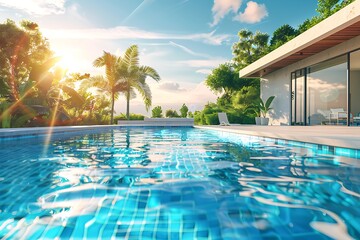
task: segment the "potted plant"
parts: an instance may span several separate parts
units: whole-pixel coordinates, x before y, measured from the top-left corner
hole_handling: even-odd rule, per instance
[[[246,109],[246,112],[250,112],[250,113],[255,115],[256,117],[255,116],[255,121],[256,125],[261,125],[261,119],[262,119],[261,115],[260,102],[260,97],[259,100],[255,102],[256,103],[250,106]]]
[[[259,106],[260,112],[262,116],[261,121],[261,125],[268,125],[269,122],[269,118],[266,117],[268,112],[273,109],[270,107],[273,100],[274,100],[275,96],[271,96],[266,100],[265,104],[264,102],[260,97]]]

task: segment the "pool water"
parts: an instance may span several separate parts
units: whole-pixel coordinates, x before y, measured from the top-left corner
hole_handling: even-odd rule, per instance
[[[45,138],[37,137],[0,141],[0,239],[198,239],[360,239],[360,159],[333,155],[307,148],[286,146],[239,135],[228,135],[224,133],[190,128],[118,128],[101,132],[53,136],[49,143]]]

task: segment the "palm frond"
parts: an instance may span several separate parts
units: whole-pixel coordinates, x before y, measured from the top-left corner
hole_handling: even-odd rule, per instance
[[[117,92],[125,92],[127,89],[127,82],[122,80],[119,80],[114,87],[114,90]]]
[[[142,97],[145,104],[146,110],[148,111],[152,104],[152,96],[150,88],[148,84],[144,83],[140,83],[134,86],[138,92],[139,92]]]
[[[85,100],[77,91],[72,88],[65,85],[62,85],[61,88],[66,94],[70,96],[70,100],[69,105],[72,107],[80,107],[84,104]]]
[[[139,70],[140,74],[153,78],[156,81],[160,81],[161,78],[160,77],[157,71],[154,69],[148,66],[140,66]]]
[[[131,45],[126,51],[124,55],[123,60],[128,67],[129,68],[135,67],[139,65],[139,55],[138,46],[136,45]]]
[[[99,91],[104,92],[109,92],[110,88],[108,83],[104,77],[100,75],[97,75],[90,78],[83,80],[81,84],[80,85],[80,89],[85,90],[86,90],[93,87],[97,88]]]
[[[93,66],[96,67],[103,67],[105,64],[105,60],[107,55],[109,54],[111,54],[105,51],[103,51],[103,55],[100,57],[96,58],[93,62]]]

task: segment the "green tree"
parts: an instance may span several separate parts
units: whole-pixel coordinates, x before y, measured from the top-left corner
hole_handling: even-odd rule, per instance
[[[238,35],[239,37],[239,41],[233,45],[233,56],[234,54],[233,60],[237,66],[237,71],[252,63],[263,56],[267,53],[269,49],[268,45],[269,35],[265,33],[257,32],[254,35],[251,31],[243,29],[244,30],[239,31]]]
[[[152,118],[161,118],[163,117],[162,110],[161,106],[157,106],[153,108],[152,111]]]
[[[335,6],[336,5],[338,4],[339,0],[318,0],[318,3],[316,11],[318,12],[321,18],[326,18],[330,16],[333,13],[332,10]]]
[[[118,97],[120,92],[125,92],[127,88],[126,83],[124,80],[123,76],[120,76],[119,71],[120,68],[123,68],[124,63],[121,57],[117,57],[117,56],[110,53],[104,51],[103,55],[95,60],[92,64],[96,67],[105,67],[105,76],[96,76],[89,79],[89,81],[85,82],[86,85],[95,87],[102,92],[110,94],[111,104],[111,113],[110,124],[114,124],[114,105],[115,101]]]
[[[184,103],[180,109],[179,112],[180,110],[180,115],[182,118],[186,118],[188,114],[188,110],[189,110],[185,103]]]
[[[111,96],[111,124],[113,124],[114,104],[120,93],[124,93],[127,101],[127,117],[130,118],[129,110],[130,106],[130,99],[136,96],[135,90],[140,93],[144,101],[147,111],[151,104],[152,99],[150,87],[146,82],[146,78],[150,77],[157,81],[161,80],[159,74],[152,68],[148,66],[139,66],[139,53],[137,45],[131,45],[126,51],[123,57],[118,57],[105,51],[103,55],[96,59],[93,63],[95,67],[105,67],[105,77],[101,76],[96,76],[90,79],[86,84],[89,86],[93,86],[103,92],[109,93]]]
[[[111,114],[111,109],[110,107],[111,103],[107,96],[101,95],[97,95],[92,103],[90,113],[89,111],[89,116],[90,116],[85,123],[90,122],[88,123],[103,124],[108,124],[109,120],[110,120],[108,116]]]
[[[29,21],[22,21],[20,26],[9,20],[0,26],[0,43],[1,47],[0,54],[0,80],[2,88],[0,95],[5,98],[7,107],[1,114],[11,121],[10,127],[23,126],[28,122],[45,115],[51,119],[53,124],[57,124],[59,118],[67,119],[66,107],[71,106],[77,106],[82,102],[82,98],[74,89],[74,87],[68,79],[65,71],[55,67],[60,58],[53,57],[53,54],[46,39],[42,37],[41,33],[37,24]],[[49,124],[48,120],[42,124]]]
[[[36,23],[25,21],[20,22],[19,27],[14,21],[8,20],[6,22],[0,25],[0,82],[1,87],[0,94],[5,97],[7,97],[9,101],[16,102],[20,100],[20,85],[28,81],[29,74],[33,65],[36,64],[42,64],[53,54],[46,39],[42,35]]]
[[[130,99],[135,97],[135,89],[139,92],[142,97],[145,104],[146,110],[148,110],[152,103],[152,99],[150,87],[146,82],[146,78],[149,77],[156,81],[160,81],[160,77],[156,70],[148,66],[139,66],[139,53],[137,45],[131,45],[126,51],[122,59],[122,63],[118,69],[118,73],[125,82],[126,89],[125,94],[127,102],[127,110],[126,114],[129,120],[130,114]]]
[[[241,80],[239,79],[239,75],[232,64],[228,63],[224,63],[226,64],[220,64],[217,68],[213,69],[211,74],[206,77],[205,83],[213,92],[218,93],[223,93],[223,98],[228,100],[229,101],[234,91],[238,90],[241,86]]]
[[[232,104],[234,108],[244,111],[256,101],[260,96],[260,81],[257,77],[256,79],[247,79],[248,83],[248,84],[237,91],[232,97]]]
[[[314,26],[321,21],[321,18],[317,16],[313,17],[309,19],[306,19],[304,22],[299,25],[298,30],[299,34],[303,33],[304,32]]]
[[[168,109],[167,111],[166,109],[165,116],[168,118],[178,118],[180,117],[176,110]]]
[[[320,14],[317,16],[315,16],[309,19],[306,19],[303,23],[299,25],[298,30],[299,34],[305,31],[314,26],[318,23],[325,19],[333,14],[351,3],[355,1],[356,0],[341,0],[343,1],[337,0],[318,0],[318,5],[316,11]]]
[[[285,24],[274,31],[272,37],[270,41],[270,47],[272,50],[282,45],[291,39],[298,35],[298,33],[296,29],[287,24]]]
[[[8,20],[0,25],[0,89],[1,107],[0,120],[6,124],[3,126],[16,126],[15,121],[26,120],[25,114],[33,115],[33,111],[27,107],[24,103],[27,98],[35,96],[37,93],[36,83],[28,78],[34,64],[42,64],[54,54],[50,49],[48,42],[42,35],[36,23],[26,21],[22,21],[18,26],[14,21]]]

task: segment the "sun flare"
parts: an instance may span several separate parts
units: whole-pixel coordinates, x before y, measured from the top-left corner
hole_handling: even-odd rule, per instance
[[[81,69],[83,68],[82,63],[78,60],[80,59],[76,56],[76,52],[72,50],[68,49],[56,49],[55,52],[55,56],[60,57],[60,59],[56,65],[56,66],[68,71],[69,72],[77,72]]]

